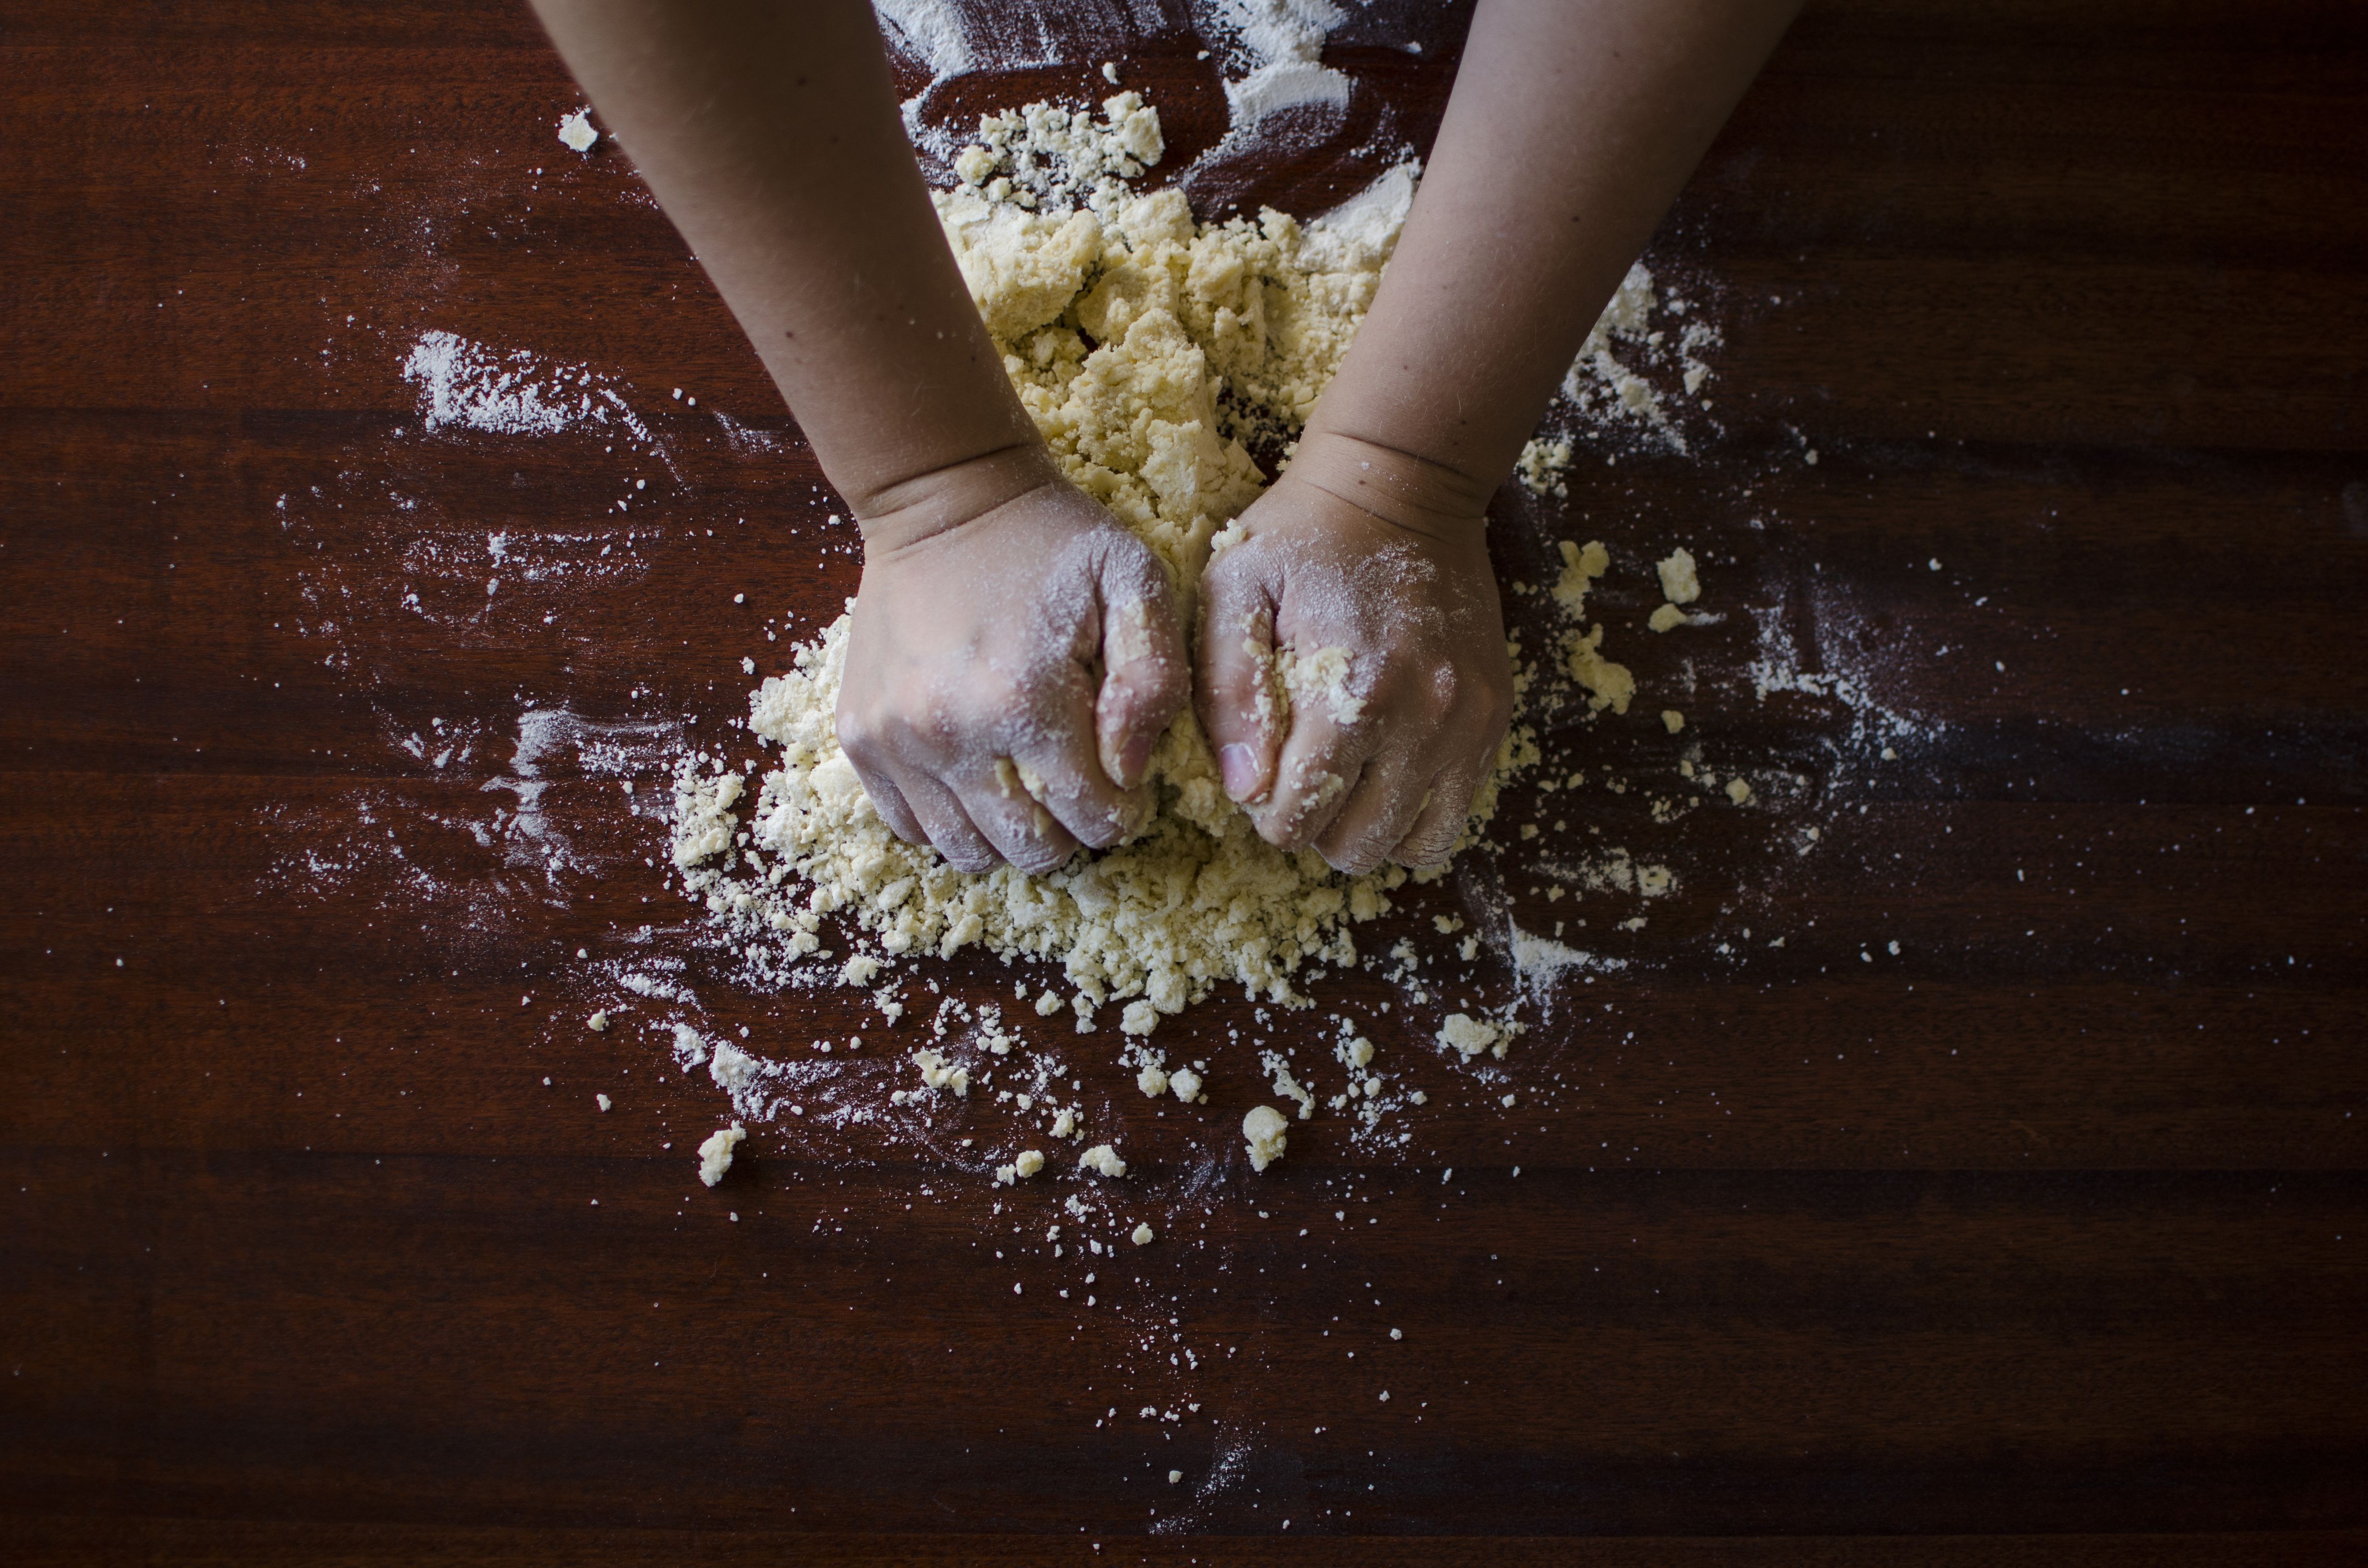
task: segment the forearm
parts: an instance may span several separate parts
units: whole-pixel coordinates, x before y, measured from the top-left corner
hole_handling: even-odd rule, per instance
[[[1336,492],[1357,476],[1358,449],[1325,439],[1339,436],[1417,460],[1363,482],[1434,510],[1443,506],[1475,518],[1507,472],[1604,304],[1798,7],[1798,0],[1480,0],[1452,98],[1416,203],[1375,301],[1338,375],[1315,409],[1307,431],[1308,479]]]
[[[1053,472],[956,268],[902,130],[873,13],[864,0],[715,0],[690,6],[658,0],[534,0],[552,40],[750,337],[831,480],[872,535],[927,499],[935,475],[966,470],[969,488],[1016,492]]]

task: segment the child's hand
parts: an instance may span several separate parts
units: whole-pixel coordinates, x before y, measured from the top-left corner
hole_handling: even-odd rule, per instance
[[[1479,508],[1466,497],[1364,488],[1355,455],[1305,446],[1289,472],[1244,515],[1247,538],[1216,558],[1204,576],[1196,703],[1230,795],[1246,804],[1262,836],[1287,850],[1314,846],[1335,869],[1361,875],[1389,858],[1412,867],[1440,863],[1452,849],[1508,724],[1513,687],[1495,577],[1485,546]],[[1345,707],[1305,684],[1290,703],[1288,727],[1274,722],[1272,649],[1284,647],[1304,660],[1335,647],[1348,653]],[[1395,474],[1419,491],[1420,476]]]
[[[1149,803],[1141,786],[1153,744],[1187,701],[1189,665],[1166,571],[1149,549],[1067,482],[1051,478],[950,528],[902,530],[913,541],[891,545],[872,523],[837,708],[838,740],[882,815],[907,842],[929,842],[959,870],[985,871],[1001,859],[1033,874],[1057,869],[1081,843],[1103,848],[1138,827]]]

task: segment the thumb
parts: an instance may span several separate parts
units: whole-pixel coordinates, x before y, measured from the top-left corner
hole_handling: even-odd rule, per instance
[[[1189,699],[1190,665],[1166,570],[1146,549],[1107,562],[1103,573],[1102,661],[1106,671],[1095,703],[1098,752],[1104,773],[1121,790],[1133,790],[1143,780],[1154,745]]]
[[[1263,800],[1270,792],[1284,731],[1274,665],[1274,599],[1249,551],[1238,546],[1212,562],[1204,576],[1198,655],[1197,703],[1201,723],[1216,756],[1226,793],[1237,802]]]

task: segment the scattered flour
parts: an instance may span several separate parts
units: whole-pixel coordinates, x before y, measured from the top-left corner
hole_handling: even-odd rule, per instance
[[[1671,403],[1682,400],[1710,406],[1698,393],[1713,370],[1702,355],[1720,345],[1720,334],[1707,321],[1689,319],[1670,342],[1670,328],[1654,324],[1655,312],[1684,317],[1692,306],[1679,296],[1657,292],[1653,274],[1642,261],[1633,264],[1587,337],[1561,385],[1556,409],[1549,414],[1550,430],[1528,441],[1517,464],[1517,476],[1533,494],[1568,497],[1567,472],[1577,453],[1573,435],[1581,429],[1601,438],[1641,428],[1663,445],[1683,455],[1690,450],[1685,436],[1668,414]],[[1663,371],[1677,369],[1674,385],[1658,385],[1636,365],[1647,362]]]

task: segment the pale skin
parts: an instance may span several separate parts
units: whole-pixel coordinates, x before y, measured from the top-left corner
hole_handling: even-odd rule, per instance
[[[904,134],[873,17],[861,1],[534,0],[562,54],[734,312],[864,534],[866,557],[837,716],[841,744],[886,822],[962,869],[1052,869],[1077,849],[1120,843],[1142,819],[1151,746],[1190,700],[1218,755],[1226,787],[1271,843],[1316,849],[1341,870],[1437,864],[1451,849],[1510,719],[1511,674],[1483,514],[1603,304],[1796,10],[1799,0],[1481,0],[1448,110],[1403,237],[1343,369],[1318,403],[1290,468],[1243,517],[1244,535],[1203,576],[1199,636],[1188,642],[1163,569],[1146,548],[1064,478],[1018,402],[953,262]],[[1258,719],[1263,653],[1345,647],[1363,710],[1349,725],[1304,702],[1285,732]]]

